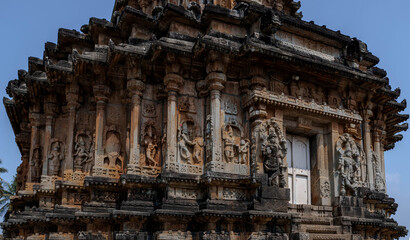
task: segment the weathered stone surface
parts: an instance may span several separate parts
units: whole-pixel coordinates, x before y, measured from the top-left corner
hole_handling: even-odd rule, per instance
[[[401,90],[392,90],[384,70],[375,67],[379,60],[371,54],[364,43],[335,31],[301,20],[300,3],[282,0],[249,0],[179,1],[117,0],[111,21],[93,18],[81,28],[82,33],[72,30],[59,29],[58,44],[47,43],[44,60],[29,57],[29,71],[19,71],[19,78],[10,82],[6,90],[10,97],[3,100],[22,155],[22,162],[17,171],[18,194],[11,198],[12,209],[2,226],[6,239],[65,239],[223,240],[388,239],[403,237],[408,232],[391,218],[399,206],[386,195],[384,151],[392,149],[403,137],[398,132],[407,130],[409,115],[400,114],[406,107],[406,101],[396,102]]]

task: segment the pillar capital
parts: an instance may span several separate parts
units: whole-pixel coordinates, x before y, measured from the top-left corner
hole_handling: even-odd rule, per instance
[[[207,74],[206,80],[210,90],[216,90],[220,91],[224,89],[224,85],[226,82],[226,76],[224,73],[220,72],[211,72]]]
[[[104,85],[95,85],[93,88],[94,95],[96,102],[108,102],[108,98],[111,92],[110,88],[108,86]]]
[[[166,87],[166,91],[169,92],[179,92],[180,88],[181,87],[183,83],[183,79],[179,74],[175,73],[167,73],[164,78],[164,83]]]
[[[145,89],[145,84],[142,80],[138,79],[129,79],[127,82],[127,87],[128,95],[131,97],[135,95],[142,96],[143,92]]]

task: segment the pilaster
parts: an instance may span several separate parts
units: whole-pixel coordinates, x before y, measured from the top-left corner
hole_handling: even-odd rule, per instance
[[[130,131],[130,157],[129,162],[127,168],[127,174],[135,174],[139,173],[141,169],[140,164],[140,146],[139,137],[140,133],[139,130],[141,114],[141,105],[142,95],[145,88],[144,82],[139,79],[129,79],[127,82],[127,88],[129,96],[131,99],[131,108]]]
[[[167,59],[168,63],[167,64],[166,74],[164,78],[164,83],[168,97],[167,100],[167,120],[166,139],[166,143],[165,166],[165,170],[170,171],[176,172],[177,158],[176,156],[177,152],[177,133],[178,129],[177,114],[177,96],[181,87],[183,83],[183,79],[180,73],[181,71],[181,65],[177,61],[176,57],[172,54],[168,54]]]
[[[93,89],[96,103],[96,119],[95,142],[95,152],[93,172],[93,176],[101,176],[103,170],[104,158],[104,149],[103,142],[104,130],[106,119],[106,105],[108,101],[108,98],[110,94],[110,88],[105,85],[95,85]]]
[[[226,83],[226,68],[219,55],[211,52],[209,55],[210,57],[208,61],[207,68],[207,75],[206,80],[209,87],[210,93],[210,100],[211,126],[212,124],[211,133],[211,145],[206,147],[211,149],[210,159],[207,159],[207,167],[206,167],[208,171],[218,172],[223,171],[222,156],[222,137],[221,124],[223,121],[221,114],[221,91],[225,88],[224,84]]]

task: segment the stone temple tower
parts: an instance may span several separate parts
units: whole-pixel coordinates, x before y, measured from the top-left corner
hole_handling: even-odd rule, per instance
[[[18,79],[10,81],[6,91],[10,97],[3,100],[22,156],[18,174],[18,193],[11,199],[12,208],[2,226],[6,239],[37,240],[81,240],[85,239],[130,240],[329,240],[394,239],[407,235],[407,230],[391,218],[399,206],[386,193],[384,152],[393,149],[396,142],[403,139],[399,132],[407,130],[408,115],[400,114],[406,107],[406,101],[397,102],[401,89],[392,90],[385,71],[375,66],[379,61],[361,41],[302,19],[299,2],[288,0],[116,0],[111,20],[92,18],[80,31],[59,29],[57,43],[46,43],[43,59],[30,57],[28,71],[19,70]]]

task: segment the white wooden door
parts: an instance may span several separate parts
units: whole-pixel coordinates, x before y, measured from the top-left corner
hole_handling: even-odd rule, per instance
[[[288,174],[288,183],[290,190],[291,194],[290,199],[290,203],[297,204],[311,204],[311,190],[310,183],[311,179],[310,172],[310,161],[309,142],[308,138],[289,135],[287,135],[287,152]]]

